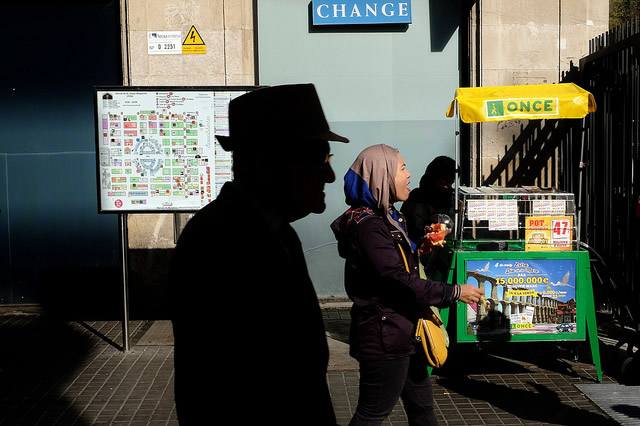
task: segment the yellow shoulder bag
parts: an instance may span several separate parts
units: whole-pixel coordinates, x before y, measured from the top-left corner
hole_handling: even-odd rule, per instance
[[[425,353],[428,364],[432,367],[437,368],[442,366],[446,360],[448,355],[447,342],[442,327],[443,323],[438,315],[434,311],[431,306],[424,317],[419,319],[417,325],[415,335],[415,339],[421,343]],[[408,263],[402,247],[398,244],[401,253],[407,270],[409,272]]]

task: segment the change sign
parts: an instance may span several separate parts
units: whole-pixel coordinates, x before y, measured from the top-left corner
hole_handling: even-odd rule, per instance
[[[348,24],[352,25],[365,24],[408,24],[412,22],[411,13],[411,4],[410,0],[385,0],[381,1],[373,0],[312,0],[313,25],[343,25]]]

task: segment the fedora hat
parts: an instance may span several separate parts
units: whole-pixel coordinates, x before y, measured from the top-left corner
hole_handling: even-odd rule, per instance
[[[217,139],[225,151],[231,151],[255,148],[267,138],[274,138],[281,143],[294,143],[303,140],[317,139],[330,141],[349,142],[347,138],[337,135],[330,130],[324,114],[314,84],[291,84],[262,88],[250,91],[232,100],[229,105],[229,136],[215,135]]]

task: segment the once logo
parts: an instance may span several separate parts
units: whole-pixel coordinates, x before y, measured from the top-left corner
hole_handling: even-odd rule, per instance
[[[516,116],[525,118],[543,115],[545,116],[558,114],[558,98],[522,98],[518,99],[485,100],[486,117],[499,117]]]

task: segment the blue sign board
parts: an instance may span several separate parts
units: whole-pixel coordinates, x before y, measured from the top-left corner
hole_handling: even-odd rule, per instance
[[[369,24],[406,24],[411,23],[411,4],[409,0],[312,0],[313,25]]]

